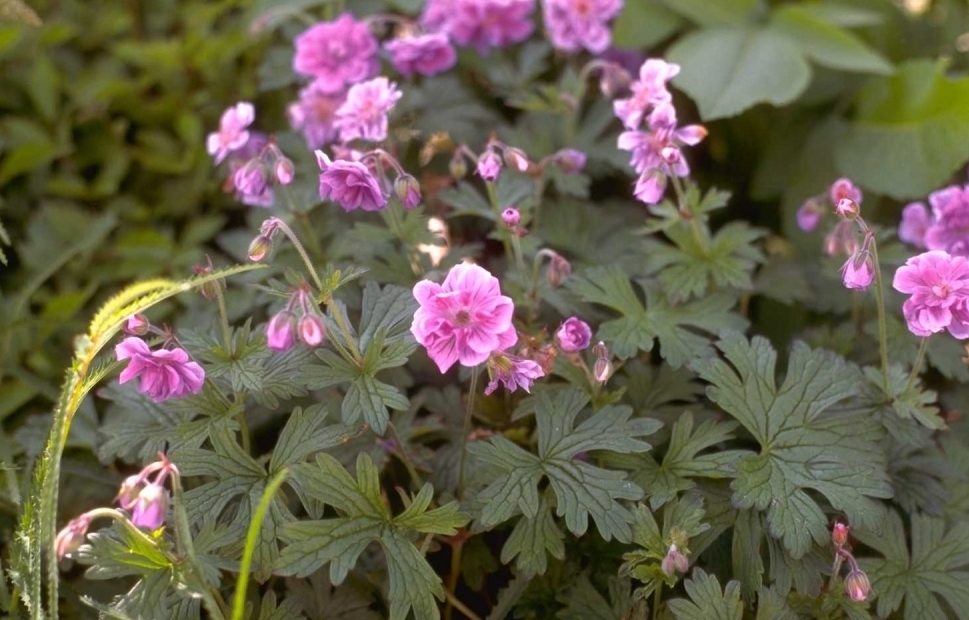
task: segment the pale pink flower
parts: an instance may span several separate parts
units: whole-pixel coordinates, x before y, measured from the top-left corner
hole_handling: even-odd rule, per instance
[[[418,36],[406,36],[388,41],[384,46],[390,57],[392,64],[403,76],[410,76],[416,73],[427,76],[435,75],[446,71],[455,65],[457,58],[456,52],[445,33],[432,33]]]
[[[493,149],[489,147],[478,159],[476,170],[479,176],[486,181],[495,181],[499,175],[502,168],[502,162],[500,157],[495,153]]]
[[[932,208],[933,221],[926,231],[925,238],[925,246],[931,250],[943,250],[949,253],[964,256],[969,255],[969,186],[962,187],[954,185],[929,194],[929,202]]]
[[[127,337],[114,348],[118,361],[128,359],[129,363],[120,375],[119,382],[123,383],[140,376],[139,391],[146,394],[157,403],[175,397],[181,397],[200,392],[204,383],[205,373],[201,366],[190,359],[188,353],[182,348],[151,350],[144,341],[135,337]]]
[[[680,72],[680,65],[665,62],[661,59],[647,59],[640,68],[639,78],[630,85],[632,97],[614,101],[614,113],[623,123],[627,129],[636,129],[641,123],[643,118],[650,106],[654,106],[671,101],[671,95],[667,88],[666,83]]]
[[[829,190],[830,199],[832,204],[837,206],[842,200],[846,199],[858,204],[862,203],[863,196],[861,191],[849,178],[840,178],[832,184]]]
[[[356,21],[350,13],[344,13],[335,20],[314,25],[296,37],[293,67],[295,72],[316,78],[315,86],[323,93],[334,94],[341,92],[346,87],[376,75],[379,69],[378,44],[365,23]]]
[[[462,46],[474,46],[481,55],[486,55],[491,47],[502,47],[525,40],[532,34],[534,27],[531,17],[535,7],[535,0],[456,0],[453,4],[453,13],[446,26],[447,32],[454,41]]]
[[[156,530],[165,523],[169,505],[169,493],[162,485],[155,483],[148,483],[140,492],[131,507],[131,521],[135,526],[152,531]]]
[[[584,48],[593,53],[600,53],[606,50],[611,42],[611,29],[608,22],[619,14],[623,5],[623,0],[544,0],[544,18],[546,31],[554,48],[568,52],[577,52]]]
[[[388,128],[388,114],[402,95],[401,91],[385,77],[379,77],[350,87],[343,104],[337,109],[335,125],[339,132],[341,141],[348,142],[357,139],[378,142],[386,139]]]
[[[292,128],[302,132],[310,149],[321,148],[336,140],[338,133],[335,123],[337,110],[345,100],[345,94],[342,90],[335,93],[326,93],[315,81],[300,90],[298,101],[289,105],[287,109],[288,118]]]
[[[517,334],[512,322],[514,306],[510,298],[501,294],[498,280],[482,267],[461,262],[450,270],[442,285],[426,280],[417,283],[413,295],[420,305],[414,317],[411,331],[418,343],[426,347],[428,354],[443,374],[456,362],[464,366],[474,366],[487,360],[492,353],[510,348],[517,340]]]
[[[341,160],[331,161],[321,150],[316,151],[318,163],[321,169],[319,190],[322,200],[330,199],[337,202],[347,211],[361,208],[366,211],[377,211],[387,205],[387,199],[374,175],[366,165],[357,161]]]
[[[61,530],[57,534],[55,538],[55,552],[58,559],[62,559],[69,555],[73,554],[86,540],[87,531],[90,525],[92,519],[86,512],[72,520]]]
[[[519,387],[530,394],[530,389],[535,380],[545,375],[541,365],[534,361],[505,354],[494,355],[489,361],[488,366],[490,380],[484,391],[484,395],[491,395],[498,387],[502,383],[509,392],[516,391]]]
[[[953,256],[943,251],[929,251],[911,258],[896,271],[893,282],[894,289],[912,296],[903,304],[903,312],[911,332],[916,335],[924,337],[947,329],[954,338],[963,339],[969,336],[969,260],[962,256]]]
[[[221,163],[229,153],[245,146],[249,139],[249,132],[247,128],[255,119],[255,110],[253,104],[246,102],[240,102],[225,110],[221,116],[219,130],[208,135],[206,146],[209,154],[213,156],[216,164]]]
[[[932,225],[933,220],[927,209],[926,205],[921,202],[914,202],[907,205],[902,212],[902,219],[899,226],[898,235],[900,240],[924,249],[926,248],[925,239],[928,228]]]
[[[574,353],[586,349],[590,344],[592,335],[590,326],[582,320],[575,317],[568,317],[555,333],[556,340],[563,351]]]

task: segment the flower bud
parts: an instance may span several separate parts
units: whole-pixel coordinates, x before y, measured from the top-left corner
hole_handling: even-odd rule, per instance
[[[613,367],[610,360],[606,357],[601,357],[596,360],[593,369],[593,375],[596,381],[601,384],[606,383],[612,373]]]
[[[632,77],[627,70],[617,63],[611,62],[607,62],[602,65],[599,84],[600,90],[604,96],[611,99],[627,88],[632,81]]]
[[[589,325],[583,321],[575,317],[568,317],[555,334],[555,338],[562,350],[568,353],[575,353],[585,349],[589,346],[592,334]]]
[[[851,599],[856,602],[861,602],[866,600],[871,590],[871,585],[868,577],[865,572],[857,568],[855,568],[846,575],[844,582],[846,592]]]
[[[499,176],[502,166],[501,160],[490,147],[486,152],[480,156],[477,165],[477,173],[483,180],[491,182],[495,181]]]
[[[140,492],[141,488],[144,483],[144,477],[140,474],[136,474],[128,477],[124,480],[120,488],[116,500],[121,507],[129,511],[134,504]]]
[[[268,180],[265,168],[260,160],[257,158],[249,161],[244,165],[234,172],[232,179],[234,187],[241,193],[247,195],[261,195],[268,189]]]
[[[687,557],[679,551],[676,544],[671,544],[668,552],[661,562],[661,570],[668,576],[673,576],[675,572],[684,573],[689,569],[689,561]]]
[[[835,206],[837,214],[848,219],[853,219],[859,215],[860,209],[856,202],[847,198],[842,198]]]
[[[300,340],[308,346],[313,347],[320,345],[325,337],[325,327],[321,318],[316,313],[307,313],[302,316],[299,321],[298,330]]]
[[[552,287],[558,288],[564,280],[568,278],[571,274],[571,266],[568,260],[556,253],[551,256],[549,268],[547,274],[548,280]]]
[[[449,170],[452,177],[459,180],[465,177],[467,173],[467,163],[461,151],[456,151],[449,164]]]
[[[520,149],[513,147],[506,147],[503,152],[505,165],[515,168],[521,172],[527,172],[530,165],[527,155]]]
[[[415,207],[420,203],[421,199],[420,187],[418,182],[411,174],[402,174],[395,179],[394,188],[397,197],[406,209],[410,209]]]
[[[832,529],[831,539],[833,544],[837,547],[842,547],[847,543],[849,530],[849,526],[840,522],[836,522]]]
[[[202,296],[209,300],[215,300],[224,286],[224,280],[217,279],[206,282],[200,286],[198,290]],[[193,266],[193,273],[197,276],[209,274],[213,269],[210,258],[207,265],[197,265]]]
[[[849,179],[845,178],[840,178],[833,183],[829,190],[830,199],[832,204],[837,205],[843,200],[846,199],[857,204],[861,202],[863,197],[861,190]]]
[[[816,229],[822,218],[823,213],[817,201],[813,198],[806,201],[798,209],[796,215],[797,223],[800,229],[805,232],[810,232]]]
[[[517,227],[521,219],[520,212],[515,207],[506,207],[501,214],[501,218],[505,225],[511,228]]]
[[[296,318],[291,312],[284,310],[271,317],[265,331],[268,348],[275,351],[285,351],[291,348],[295,343],[296,338],[295,331]]]
[[[583,152],[575,149],[567,148],[557,152],[552,156],[552,160],[561,170],[567,174],[576,174],[582,171],[585,167],[587,158]]]
[[[162,486],[156,483],[149,483],[139,493],[132,510],[131,521],[135,526],[153,531],[162,526],[166,520],[169,504],[168,491]]]
[[[274,174],[277,181],[283,185],[288,185],[293,181],[295,174],[295,168],[293,163],[288,157],[280,157],[277,161],[274,167]]]
[[[865,249],[861,249],[853,254],[847,261],[842,268],[842,274],[844,286],[849,289],[858,290],[863,290],[870,286],[875,276],[875,266],[873,257],[871,253]]]
[[[259,234],[251,243],[248,250],[248,257],[250,261],[257,262],[261,261],[272,251],[272,242],[270,238],[263,234]]]
[[[124,328],[124,332],[129,335],[138,336],[143,336],[148,333],[150,324],[146,317],[141,314],[134,314],[127,319]]]
[[[62,530],[57,533],[55,540],[55,549],[58,559],[62,559],[67,556],[75,552],[85,540],[87,531],[91,521],[90,517],[85,513],[70,521]]]

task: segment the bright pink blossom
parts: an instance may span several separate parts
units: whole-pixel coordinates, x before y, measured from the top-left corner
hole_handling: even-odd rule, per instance
[[[969,256],[969,186],[962,187],[954,185],[929,194],[929,202],[932,208],[933,221],[926,231],[925,238],[925,246],[931,250],[943,250],[949,253],[964,256]]]
[[[442,285],[426,280],[417,283],[413,295],[421,306],[415,314],[411,330],[418,343],[426,347],[428,354],[443,374],[456,362],[468,367],[483,363],[494,352],[505,350],[517,342],[517,334],[512,322],[514,306],[510,298],[501,294],[498,280],[482,267],[461,262],[450,270]]]
[[[427,76],[435,75],[446,71],[454,66],[457,58],[456,52],[445,33],[432,33],[418,36],[407,36],[390,40],[384,46],[395,68],[404,76],[410,76],[416,73]]]
[[[608,22],[619,14],[623,5],[623,0],[544,0],[544,16],[546,31],[554,48],[568,52],[576,52],[585,49],[593,53],[600,53],[606,50],[611,42],[611,29]]]
[[[190,359],[188,353],[182,348],[151,350],[144,341],[135,337],[127,337],[114,348],[118,361],[128,359],[129,363],[120,375],[119,382],[123,383],[140,376],[139,392],[147,394],[155,403],[200,392],[204,383],[205,373],[201,366]]]
[[[300,90],[298,101],[289,105],[287,109],[288,118],[292,128],[302,132],[310,149],[321,148],[336,140],[338,133],[335,123],[337,110],[345,99],[345,93],[338,91],[334,93],[328,93],[321,89],[315,81]]]
[[[489,147],[478,159],[476,170],[479,176],[486,181],[495,181],[499,175],[502,168],[502,162],[500,157],[495,153],[493,149]]]
[[[846,288],[856,290],[863,290],[868,288],[874,279],[875,275],[875,266],[873,258],[869,251],[862,249],[850,256],[842,268],[843,283]]]
[[[336,112],[335,126],[339,131],[341,141],[348,142],[357,139],[378,142],[386,139],[388,128],[388,114],[402,95],[401,91],[385,77],[378,77],[371,80],[352,86],[347,93],[346,99]]]
[[[590,344],[592,335],[590,326],[582,320],[575,317],[568,317],[555,333],[556,340],[563,351],[574,353],[586,349]]]
[[[858,204],[862,203],[863,196],[861,191],[849,178],[840,178],[832,184],[829,190],[830,198],[832,204],[837,206],[842,200],[846,199]]]
[[[484,391],[484,395],[491,395],[502,383],[508,391],[516,391],[519,387],[526,392],[530,392],[530,388],[536,379],[546,375],[540,364],[534,361],[504,354],[500,354],[492,357],[488,365],[490,380]]]
[[[458,45],[475,47],[481,55],[486,55],[491,47],[502,47],[525,40],[533,33],[534,25],[531,17],[535,7],[535,0],[454,0],[452,7],[453,12],[450,19],[445,25],[448,34]]]
[[[911,258],[896,271],[893,282],[894,289],[912,296],[903,304],[903,312],[911,332],[916,335],[924,337],[947,329],[954,338],[963,339],[969,337],[969,260],[962,256],[953,256],[943,251],[929,251]]]
[[[387,205],[387,198],[384,194],[377,179],[367,166],[360,162],[340,159],[332,162],[321,150],[316,151],[318,163],[321,169],[319,190],[322,200],[330,199],[339,203],[347,212],[361,207],[364,211],[378,211]]]
[[[255,119],[255,110],[253,104],[246,102],[240,102],[225,110],[221,116],[219,132],[209,133],[206,144],[208,153],[213,156],[216,164],[221,163],[228,154],[245,146],[249,139],[249,132],[247,128]]]
[[[268,348],[274,351],[282,352],[290,349],[295,344],[296,338],[296,318],[294,314],[286,310],[284,310],[271,317],[266,327],[265,334]]]
[[[647,59],[640,68],[639,79],[633,82],[630,86],[633,95],[629,98],[614,101],[614,112],[628,130],[638,128],[649,107],[671,102],[671,95],[667,88],[666,83],[680,72],[680,65],[665,62],[661,59]]]
[[[925,241],[926,232],[932,223],[932,218],[927,209],[926,205],[921,202],[914,202],[907,205],[902,212],[902,219],[899,226],[898,235],[900,240],[920,248],[926,248]]]
[[[333,94],[341,92],[345,87],[365,80],[377,74],[379,69],[378,44],[365,23],[356,21],[350,13],[344,13],[335,20],[314,25],[296,37],[293,67],[295,72],[316,78],[315,87],[324,93]]]

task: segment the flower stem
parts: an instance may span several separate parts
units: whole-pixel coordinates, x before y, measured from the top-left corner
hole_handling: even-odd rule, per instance
[[[926,354],[929,337],[925,337],[921,339],[917,354],[903,392],[907,391],[911,386],[920,372]]]
[[[397,452],[405,466],[415,488],[419,489],[423,486],[423,482],[407,451],[406,447],[396,427],[393,422],[389,422],[388,427],[397,444]]]
[[[309,220],[308,213],[298,208],[292,196],[291,191],[288,185],[282,185],[282,192],[288,209],[293,216],[299,223],[310,242],[309,247],[310,254],[319,259],[322,259],[321,245],[318,237],[312,227]]]
[[[304,247],[289,225],[277,218],[277,224],[279,229],[288,237],[299,254],[305,265],[309,274],[319,291],[324,292],[324,286],[311,260]]]
[[[457,488],[456,493],[460,499],[463,494],[464,472],[465,467],[467,443],[471,428],[471,421],[473,412],[477,386],[478,371],[478,367],[476,366],[471,369],[471,377],[469,387],[469,393],[463,425],[459,462]]]
[[[446,598],[449,604],[456,608],[470,620],[483,620],[459,600],[456,596],[445,589],[444,592]]]
[[[883,378],[883,386],[885,393],[889,394],[889,371],[887,329],[882,272],[879,260],[876,241],[873,234],[864,222],[860,220],[866,234],[872,234],[871,249],[872,257],[875,267],[875,287],[879,336],[879,344],[881,367]]]
[[[223,287],[217,282],[215,286],[217,303],[219,314],[224,347],[229,356],[234,355],[234,345],[231,330],[228,319]]]
[[[496,225],[500,226],[502,221],[501,216],[501,206],[499,203],[495,183],[490,181],[485,183],[489,201],[495,216]],[[506,236],[503,240],[503,242],[505,253],[509,260],[513,259],[513,251],[510,242]]]
[[[654,591],[652,615],[653,620],[657,620],[660,616],[659,615],[659,607],[661,606],[662,596],[661,598],[662,586],[662,582],[658,582]]]
[[[411,244],[407,243],[404,232],[403,220],[399,211],[399,206],[395,204],[391,204],[381,213],[387,212],[387,220],[393,233],[401,243],[406,252],[411,269],[415,276],[420,277],[424,276],[421,268],[419,255],[416,248]]]

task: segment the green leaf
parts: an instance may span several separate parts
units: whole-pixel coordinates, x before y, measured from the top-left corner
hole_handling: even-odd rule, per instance
[[[685,20],[675,11],[665,6],[661,0],[641,0],[637,2],[625,3],[619,17],[613,22],[612,31],[612,45],[620,48],[643,49],[652,47],[661,42],[680,30],[685,24]]]
[[[588,403],[588,397],[575,388],[554,392],[543,391],[536,394],[537,455],[526,451],[502,436],[470,444],[467,449],[477,458],[501,472],[476,498],[483,506],[479,520],[485,526],[494,526],[521,512],[527,518],[536,518],[540,509],[539,485],[546,476],[557,500],[555,513],[564,517],[569,530],[577,536],[586,533],[590,514],[599,532],[606,540],[617,539],[627,543],[631,538],[632,513],[616,500],[642,498],[642,491],[626,479],[625,473],[602,469],[575,458],[579,453],[600,450],[623,453],[647,451],[651,445],[636,438],[655,432],[660,425],[656,420],[631,418],[631,408],[623,406],[606,406],[576,427],[574,421]]]
[[[669,9],[698,24],[706,27],[724,25],[739,25],[745,23],[756,4],[756,0],[661,0]]]
[[[686,304],[672,305],[657,286],[647,285],[645,291],[647,302],[646,308],[641,303],[628,278],[618,266],[593,268],[570,279],[567,286],[585,301],[605,305],[621,313],[624,317],[602,323],[597,337],[607,342],[612,352],[620,358],[630,358],[642,351],[652,351],[654,340],[659,339],[662,355],[672,367],[682,366],[695,357],[709,356],[712,352],[709,338],[699,335],[694,330],[716,334],[723,330],[744,328],[745,320],[728,310],[736,302],[727,294],[714,294]]]
[[[901,65],[893,76],[872,81],[858,92],[855,119],[835,145],[836,162],[840,172],[870,190],[900,199],[922,196],[947,182],[953,172],[965,163],[965,145],[969,140],[969,78],[954,80],[945,77],[944,65],[925,60],[912,60]]]
[[[545,573],[548,565],[547,553],[560,560],[565,559],[564,536],[554,519],[546,498],[540,498],[536,515],[532,517],[522,517],[516,524],[501,551],[501,561],[506,564],[516,559],[517,575],[528,578]]]
[[[317,452],[340,445],[350,438],[359,434],[361,429],[340,424],[322,425],[328,414],[328,408],[324,402],[303,409],[298,407],[293,410],[274,447],[269,465],[269,473],[274,474],[283,468],[302,462],[309,456]]]
[[[628,578],[623,579],[615,576],[609,578],[610,601],[595,588],[587,575],[582,574],[573,584],[557,597],[564,606],[556,616],[561,620],[622,620],[632,616],[633,602],[630,593],[630,582]]]
[[[817,2],[806,2],[796,5],[798,9],[814,18],[836,25],[848,27],[857,27],[879,25],[885,21],[884,14],[877,11],[871,10],[839,0],[828,0]]]
[[[305,618],[300,612],[298,603],[294,600],[287,598],[281,604],[277,604],[277,598],[276,593],[270,590],[262,598],[257,618],[257,620],[305,620]]]
[[[879,617],[887,617],[901,608],[904,601],[904,619],[909,620],[945,620],[951,617],[940,603],[940,597],[946,601],[948,609],[962,620],[969,618],[969,591],[965,586],[969,577],[969,523],[963,520],[948,528],[942,519],[919,514],[911,514],[911,552],[906,543],[905,528],[898,513],[890,510],[880,529],[860,528],[852,532],[865,544],[882,554],[883,558],[860,558],[861,567],[868,573],[877,596],[877,613]]]
[[[771,25],[796,44],[804,54],[819,64],[833,69],[883,75],[893,73],[893,68],[890,62],[856,35],[817,16],[803,6],[797,5],[784,5],[772,11]]]
[[[348,583],[335,588],[331,585],[326,572],[321,570],[314,573],[306,579],[287,578],[287,600],[297,601],[302,612],[308,616],[310,620],[379,620],[380,616],[371,607],[373,601],[369,590],[360,584]]]
[[[166,555],[159,550],[158,545],[144,534],[133,532],[134,526],[116,525],[113,529],[89,533],[87,539],[90,546],[82,546],[78,553],[79,561],[90,566],[85,573],[86,577],[93,579],[110,579],[133,575],[146,575],[156,571],[170,569],[172,565]]]
[[[714,28],[695,31],[684,37],[671,47],[667,55],[669,60],[681,65],[683,72],[673,80],[674,84],[692,97],[697,104],[703,119],[707,121],[736,115],[756,104],[765,102],[780,106],[793,102],[808,86],[811,74],[810,67],[795,44],[785,36],[766,28],[739,27],[735,28]]]
[[[440,618],[435,598],[444,600],[444,593],[439,578],[411,540],[417,532],[452,535],[467,522],[467,516],[459,512],[455,501],[427,512],[433,496],[433,489],[427,484],[401,514],[394,518],[381,495],[378,471],[369,456],[362,454],[357,459],[355,480],[337,460],[328,454],[319,454],[314,464],[302,464],[292,467],[293,478],[302,496],[331,506],[343,516],[335,518],[287,523],[280,531],[281,538],[288,543],[282,552],[277,569],[279,574],[306,576],[328,562],[331,582],[337,586],[344,581],[360,555],[371,542],[378,542],[383,548],[388,570],[390,619],[403,620],[412,608],[418,618]]]
[[[669,601],[668,605],[676,620],[742,620],[743,614],[743,603],[740,599],[740,583],[734,580],[730,581],[722,592],[719,580],[713,575],[709,575],[699,568],[694,568],[693,577],[684,581],[684,587],[690,600],[676,599]]]
[[[877,506],[870,498],[892,497],[885,470],[885,457],[877,442],[881,435],[877,424],[860,415],[824,414],[829,407],[858,393],[859,375],[834,353],[810,349],[801,342],[793,346],[784,383],[778,388],[775,381],[776,354],[767,340],[759,336],[749,342],[739,333],[726,334],[718,344],[727,360],[697,360],[692,367],[711,385],[707,392],[710,399],[739,421],[762,447],[757,456],[742,457],[737,464],[738,478],[732,483],[734,506],[765,511],[770,535],[781,540],[795,559],[809,551],[812,539],[820,544],[828,539],[827,518],[809,489],[825,496],[834,508],[847,512],[852,523],[874,524],[878,516]]]

